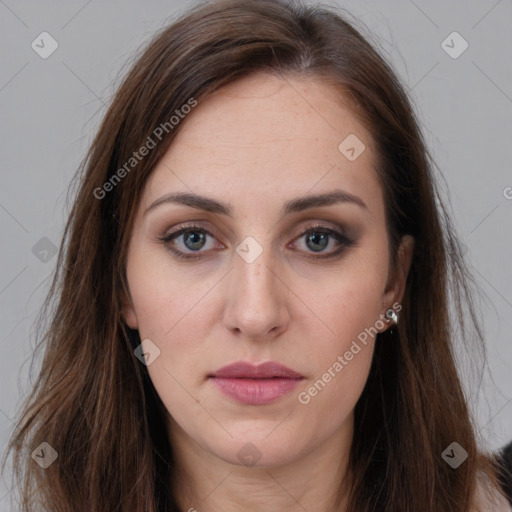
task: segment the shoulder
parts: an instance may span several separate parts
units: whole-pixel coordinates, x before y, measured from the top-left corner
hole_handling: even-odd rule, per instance
[[[512,512],[512,506],[503,494],[501,490],[487,484],[481,479],[477,479],[477,484],[474,503],[472,510],[475,512]]]

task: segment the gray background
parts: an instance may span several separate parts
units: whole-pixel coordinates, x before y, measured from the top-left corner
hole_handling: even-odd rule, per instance
[[[173,15],[193,4],[185,1],[28,1],[0,0],[0,33],[2,52],[0,72],[1,143],[0,208],[1,259],[0,276],[0,310],[2,329],[0,368],[0,447],[3,453],[22,396],[30,389],[29,371],[34,339],[30,329],[43,300],[56,259],[51,249],[59,243],[67,210],[66,190],[88,147],[130,55]],[[489,373],[484,380],[484,389],[473,406],[478,419],[484,448],[495,449],[512,439],[512,273],[510,267],[512,260],[512,180],[510,152],[512,129],[512,0],[449,1],[405,0],[341,1],[337,3],[368,25],[408,88],[423,125],[429,147],[445,178],[451,202],[453,220],[463,239],[477,281],[489,299],[481,305],[488,344]],[[60,45],[51,56],[43,60],[30,45],[45,30]],[[455,30],[470,44],[467,50],[454,59],[441,47],[444,40]],[[9,483],[0,488],[0,510],[7,510]],[[460,41],[447,39],[452,52],[461,48]]]

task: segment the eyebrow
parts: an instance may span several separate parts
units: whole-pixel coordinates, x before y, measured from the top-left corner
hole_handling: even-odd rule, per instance
[[[358,205],[364,209],[369,210],[367,206],[361,198],[341,189],[332,192],[313,195],[308,195],[292,199],[286,202],[281,210],[281,215],[284,216],[293,213],[299,212],[317,207],[333,205],[339,203],[348,203]],[[232,216],[233,210],[232,205],[210,198],[192,193],[171,193],[163,196],[156,200],[145,210],[144,215],[158,206],[167,203],[179,204],[217,214]]]

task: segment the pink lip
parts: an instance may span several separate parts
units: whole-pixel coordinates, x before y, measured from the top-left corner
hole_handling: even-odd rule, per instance
[[[274,402],[293,390],[304,377],[300,374],[276,362],[268,362],[256,366],[246,362],[240,361],[221,368],[209,376],[210,380],[214,383],[223,394],[239,402],[250,405],[261,405]]]

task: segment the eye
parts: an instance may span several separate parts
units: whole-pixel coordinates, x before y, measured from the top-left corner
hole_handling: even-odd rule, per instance
[[[317,254],[322,253],[321,255],[311,255],[312,258],[329,258],[338,256],[348,247],[355,245],[355,241],[338,231],[321,225],[319,225],[309,228],[292,242],[296,246],[296,241],[304,238],[303,244],[298,244],[306,247],[305,252],[312,252]],[[326,251],[326,248],[333,245],[338,247],[336,250]]]
[[[184,226],[180,226],[178,229],[159,238],[160,241],[165,244],[168,249],[179,258],[184,259],[193,259],[201,256],[200,251],[207,245],[206,242],[208,237],[213,237],[213,235],[207,230],[199,226],[193,225],[188,225]],[[176,249],[174,246],[179,245],[175,241],[181,241],[181,248]],[[198,253],[200,254],[191,254],[187,253],[187,250]]]

